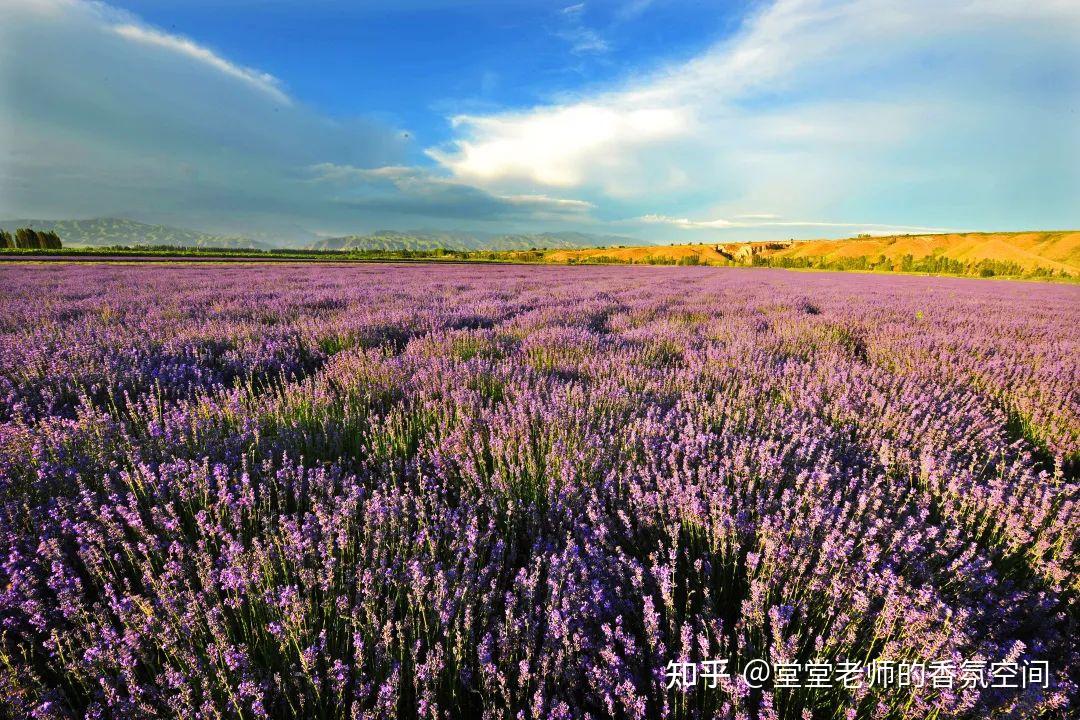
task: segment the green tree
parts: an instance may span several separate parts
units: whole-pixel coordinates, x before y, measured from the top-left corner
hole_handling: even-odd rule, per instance
[[[16,247],[20,249],[30,249],[38,247],[37,233],[31,228],[18,228],[15,233]]]
[[[37,231],[31,228],[17,228],[13,239],[10,233],[6,233],[0,247],[12,247],[22,249],[62,249],[62,242],[58,234],[53,231]]]

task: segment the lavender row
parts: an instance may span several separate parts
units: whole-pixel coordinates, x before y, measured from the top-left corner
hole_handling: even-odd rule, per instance
[[[1078,432],[1077,334],[1080,294],[1074,286],[715,269],[324,266],[44,266],[0,269],[0,492],[2,496],[0,703],[10,714],[43,717],[199,717],[780,718],[1067,717],[1076,703]],[[1050,687],[754,688],[736,678],[717,687],[667,688],[665,667],[720,658],[778,663],[854,660],[1049,662]]]

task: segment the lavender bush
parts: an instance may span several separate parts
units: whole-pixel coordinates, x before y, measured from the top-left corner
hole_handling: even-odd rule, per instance
[[[0,268],[0,712],[12,717],[167,718],[912,718],[1075,717],[1079,660],[1077,610],[1080,289],[1075,286],[719,269],[271,265],[49,265]],[[667,665],[716,659],[781,662],[907,660],[1050,662],[1050,687],[753,688],[735,673],[715,687],[667,688]]]

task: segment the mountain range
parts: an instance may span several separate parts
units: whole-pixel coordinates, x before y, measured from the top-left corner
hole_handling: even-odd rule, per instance
[[[325,238],[311,244],[309,249],[330,250],[426,250],[440,249],[466,251],[487,250],[498,251],[540,249],[568,249],[647,244],[640,240],[621,236],[591,234],[576,232],[556,232],[513,234],[497,234],[480,232],[440,231],[423,230],[407,231],[380,230],[370,234]]]
[[[69,220],[17,219],[0,221],[0,228],[13,232],[16,228],[23,227],[56,232],[65,245],[104,247],[117,245],[126,246],[138,245],[175,246],[206,248],[237,248],[241,249],[266,248],[271,247],[266,243],[239,236],[223,236],[193,230],[139,222],[125,218],[104,217],[91,219]]]
[[[13,219],[0,222],[0,228],[14,232],[15,228],[24,227],[56,232],[66,245],[99,247],[145,245],[208,248],[263,249],[278,247],[318,250],[378,250],[389,251],[442,249],[463,251],[486,250],[524,250],[532,248],[565,249],[635,245],[644,245],[644,241],[629,237],[572,232],[501,234],[483,232],[420,230],[405,231],[381,230],[370,233],[315,239],[305,238],[294,241],[273,242],[232,235],[219,235],[183,228],[137,222],[126,218],[104,217],[76,220]]]
[[[78,220],[47,220],[17,219],[0,222],[0,228],[13,232],[20,227],[56,232],[66,246],[106,247],[143,245],[206,248],[254,249],[286,248],[331,251],[417,251],[443,249],[461,251],[514,251],[545,250],[542,262],[610,262],[721,265],[758,263],[788,267],[855,269],[876,267],[886,260],[894,267],[928,268],[932,272],[956,272],[959,267],[970,269],[987,262],[1008,264],[1025,272],[1041,271],[1080,277],[1080,231],[1065,231],[944,233],[940,234],[883,236],[770,243],[712,243],[656,245],[630,237],[573,232],[502,234],[476,231],[380,230],[371,233],[319,238],[299,234],[295,241],[272,241],[235,235],[220,235],[182,228],[138,222],[127,218],[108,217]]]

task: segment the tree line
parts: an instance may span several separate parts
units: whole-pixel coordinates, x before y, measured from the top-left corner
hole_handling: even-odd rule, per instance
[[[18,228],[14,234],[6,230],[0,229],[0,249],[62,249],[62,244],[60,237],[53,231],[41,231],[30,228]]]
[[[862,256],[846,258],[753,256],[752,262],[753,266],[824,270],[906,272],[986,277],[1032,277],[1036,278],[1071,277],[1067,272],[1040,267],[1028,270],[1016,263],[1010,261],[986,259],[966,262],[941,256],[929,256],[916,258],[909,253],[895,260],[882,255],[877,258]]]

